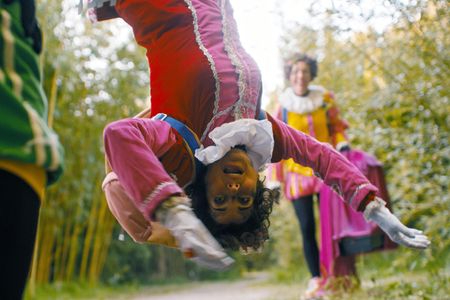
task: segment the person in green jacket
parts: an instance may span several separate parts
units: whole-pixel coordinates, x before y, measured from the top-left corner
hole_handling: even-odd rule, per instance
[[[35,15],[35,0],[0,0],[0,165],[0,227],[2,231],[2,240],[0,248],[0,299],[21,299],[28,275],[34,246],[40,206],[43,199],[46,186],[55,182],[60,176],[62,172],[63,150],[57,136],[47,125],[47,100],[42,87],[39,60],[42,44],[41,33]]]

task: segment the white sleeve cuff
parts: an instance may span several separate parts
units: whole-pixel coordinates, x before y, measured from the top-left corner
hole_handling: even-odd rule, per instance
[[[386,203],[385,201],[378,197],[375,197],[375,199],[371,201],[370,202],[366,207],[363,214],[364,214],[364,218],[368,221],[371,219],[372,218],[370,218],[373,212],[380,209],[380,208],[385,207]]]

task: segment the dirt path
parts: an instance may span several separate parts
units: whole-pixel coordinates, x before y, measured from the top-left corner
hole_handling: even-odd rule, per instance
[[[222,282],[202,284],[195,284],[190,287],[184,287],[175,291],[160,291],[156,294],[150,290],[144,295],[140,295],[131,299],[136,300],[242,300],[262,300],[281,299],[276,296],[277,289],[272,286],[265,284],[269,278],[264,274],[258,274],[238,281],[226,282]]]

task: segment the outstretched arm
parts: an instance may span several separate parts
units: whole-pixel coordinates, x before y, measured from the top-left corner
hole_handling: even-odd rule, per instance
[[[277,162],[283,159],[287,159],[291,158],[297,163],[312,168],[317,176],[323,179],[326,184],[334,188],[354,210],[361,210],[365,209],[364,202],[369,193],[375,195],[378,189],[367,180],[353,164],[328,144],[322,143],[311,137],[299,131],[272,117],[268,113],[268,120],[272,123],[275,145],[272,158],[272,162]]]
[[[353,209],[364,212],[366,219],[373,221],[396,242],[409,247],[422,249],[427,247],[430,243],[427,238],[421,231],[409,228],[403,225],[384,205],[384,201],[376,197],[377,188],[368,181],[355,166],[328,144],[321,143],[309,136],[292,128],[280,121],[268,115],[268,120],[272,123],[274,135],[275,145],[272,162],[276,162],[282,159],[292,158],[296,162],[312,168],[318,176],[322,178],[327,185],[331,186],[341,194],[343,198]]]

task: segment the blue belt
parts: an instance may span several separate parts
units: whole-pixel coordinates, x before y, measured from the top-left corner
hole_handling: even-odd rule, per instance
[[[258,120],[266,120],[266,112],[264,110],[260,109],[257,119]]]
[[[193,132],[183,123],[174,118],[171,117],[166,114],[162,113],[158,113],[151,119],[165,121],[180,134],[189,147],[193,155],[195,154],[195,150],[201,147],[201,145]],[[194,155],[195,169],[195,177],[198,175],[203,165]]]

